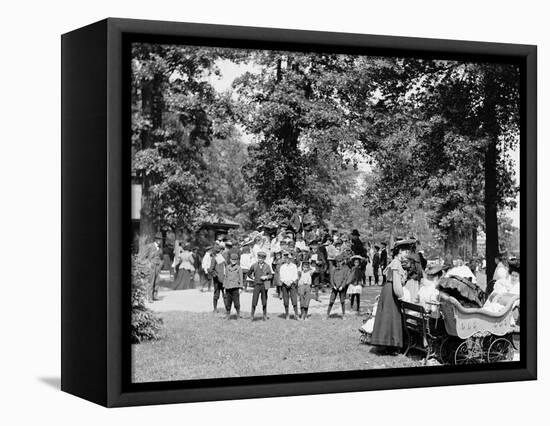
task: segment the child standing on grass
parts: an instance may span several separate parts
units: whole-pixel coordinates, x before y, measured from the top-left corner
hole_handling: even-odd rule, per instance
[[[327,310],[326,319],[329,319],[331,310],[337,297],[339,297],[342,311],[342,319],[345,319],[345,304],[346,292],[350,271],[349,267],[346,264],[345,258],[341,255],[338,255],[335,260],[336,264],[331,274],[331,289],[332,289]]]
[[[280,268],[280,277],[284,308],[285,308],[285,316],[288,321],[289,317],[289,299],[292,304],[294,311],[294,319],[298,320],[297,281],[298,283],[298,269],[296,264],[291,261],[290,253],[286,251],[283,255],[283,262]]]
[[[309,259],[303,259],[301,266],[301,270],[299,274],[298,285],[298,295],[301,313],[301,319],[306,321],[308,312],[309,304],[311,299],[312,289],[311,290],[312,280]]]
[[[274,258],[272,262],[273,280],[273,284],[276,288],[276,293],[278,298],[281,299],[282,297],[281,291],[280,270],[281,264],[283,263],[282,258],[282,253],[280,249],[276,249],[274,253]]]
[[[268,290],[270,286],[270,280],[272,279],[273,275],[271,268],[266,262],[266,253],[260,250],[257,254],[257,262],[252,265],[248,273],[248,277],[252,277],[254,286],[251,310],[251,321],[253,321],[256,307],[260,296],[263,310],[263,321],[267,320],[267,308]]]
[[[250,268],[254,262],[254,259],[250,249],[250,245],[242,245],[242,252],[240,258],[240,266],[243,273],[243,282],[244,290],[246,291],[248,286],[247,285],[247,275]]]
[[[364,286],[366,281],[365,276],[365,271],[363,267],[363,257],[356,255],[351,258],[353,265],[350,273],[349,280],[349,284],[347,293],[350,297],[351,309],[353,309],[354,301],[356,302],[356,310],[359,315],[360,309],[360,297]]]
[[[233,303],[236,310],[238,320],[240,317],[240,291],[243,286],[243,274],[240,265],[237,263],[239,258],[238,254],[234,252],[229,255],[230,261],[225,270],[225,278],[223,284],[225,292],[225,297],[226,319],[230,319],[231,308]]]

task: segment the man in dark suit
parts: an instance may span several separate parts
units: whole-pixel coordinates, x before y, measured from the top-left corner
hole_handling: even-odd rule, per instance
[[[380,247],[377,245],[374,246],[375,252],[373,255],[372,261],[372,265],[375,285],[379,285],[379,281],[380,255]],[[369,282],[370,284],[370,280],[369,278]]]
[[[351,249],[354,255],[360,256],[364,258],[368,257],[367,256],[367,253],[363,243],[360,239],[360,235],[357,229],[353,229],[351,233]]]
[[[152,270],[151,273],[148,291],[148,298],[149,302],[157,301],[158,290],[157,285],[159,276],[163,262],[163,253],[161,246],[162,236],[159,234],[157,234],[153,242],[149,244],[145,247],[143,257],[151,263]]]
[[[326,279],[326,274],[328,270],[328,266],[327,255],[325,247],[320,245],[318,240],[314,240],[309,243],[311,251],[310,262],[313,268],[312,271],[312,287],[314,295],[314,299],[319,302],[319,291],[323,286],[327,280]]]
[[[303,230],[303,219],[302,208],[298,206],[292,215],[289,222],[289,226],[295,234],[301,233]]]
[[[388,264],[387,243],[383,242],[382,245],[383,246],[380,255],[380,268],[382,272],[383,276],[382,277],[382,284],[386,284],[386,275],[384,272]]]

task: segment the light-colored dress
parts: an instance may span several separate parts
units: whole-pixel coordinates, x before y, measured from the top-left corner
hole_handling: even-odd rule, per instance
[[[426,311],[430,313],[434,313],[438,311],[436,305],[432,304],[437,302],[439,297],[439,291],[436,287],[437,281],[428,280],[427,278],[424,278],[421,286],[418,292],[417,298],[418,304],[422,306]]]
[[[446,276],[448,277],[452,276],[456,276],[468,279],[471,279],[471,282],[475,284],[477,283],[477,280],[471,269],[466,265],[461,265],[463,266],[457,266],[452,268],[447,272]]]
[[[179,254],[179,267],[174,284],[174,290],[190,289],[194,287],[194,273],[195,269],[194,265],[194,256],[192,252],[185,250],[181,250]]]
[[[507,279],[509,274],[508,275],[508,270],[505,265],[501,262],[499,262],[494,272],[493,279],[493,280],[497,281],[501,279]]]

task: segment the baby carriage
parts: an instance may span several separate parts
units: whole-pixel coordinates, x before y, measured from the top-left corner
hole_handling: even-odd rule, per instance
[[[514,335],[519,333],[519,327],[515,326],[513,319],[513,309],[520,296],[513,296],[499,312],[491,312],[483,308],[471,307],[464,307],[457,299],[442,292],[440,296],[439,308],[444,324],[446,335],[443,339],[440,348],[440,357],[444,363],[453,363],[457,365],[490,362],[511,361],[515,350]]]
[[[449,280],[440,287],[439,302],[431,304],[437,307],[437,312],[429,314],[422,306],[403,301],[400,303],[406,340],[406,355],[413,347],[426,353],[425,362],[438,354],[441,361],[446,364],[473,364],[485,362],[491,363],[512,360],[516,347],[514,338],[520,333],[513,320],[513,309],[520,296],[512,296],[499,312],[492,312],[482,308],[481,294],[470,284],[464,286],[457,282]],[[362,343],[369,343],[375,312],[363,322],[364,323],[360,330]],[[449,293],[457,295],[452,297]]]

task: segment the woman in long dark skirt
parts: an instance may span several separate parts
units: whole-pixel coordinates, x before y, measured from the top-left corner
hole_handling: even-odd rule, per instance
[[[402,320],[398,300],[404,296],[403,286],[406,278],[406,273],[402,265],[402,261],[408,256],[412,242],[409,240],[402,240],[395,243],[394,248],[395,257],[384,271],[387,280],[382,289],[378,303],[372,336],[370,344],[383,347],[388,351],[393,352],[397,351],[403,347],[403,331]]]
[[[179,252],[178,260],[177,261],[179,266],[174,284],[174,290],[181,290],[185,289],[194,288],[194,278],[195,268],[194,263],[195,263],[193,254],[191,251],[191,247],[187,243]]]

